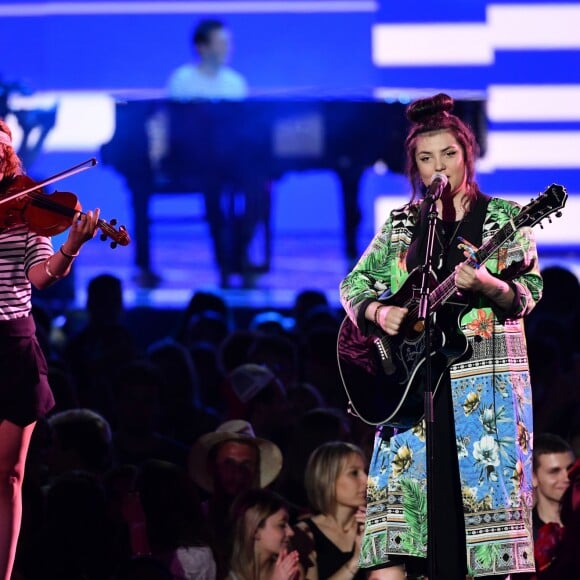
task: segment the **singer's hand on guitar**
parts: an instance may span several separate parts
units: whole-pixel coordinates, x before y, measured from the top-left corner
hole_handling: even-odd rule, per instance
[[[484,266],[482,266],[475,268],[467,263],[462,263],[455,267],[455,285],[460,290],[468,290],[476,292],[482,292],[484,287],[497,279],[492,276]]]
[[[462,263],[455,268],[455,284],[458,289],[463,290],[468,290],[481,293],[502,308],[507,309],[512,305],[514,298],[514,293],[511,287],[506,282],[499,279],[494,276],[483,266],[475,268],[466,263]]]
[[[390,306],[380,305],[375,317],[379,327],[389,335],[394,336],[398,334],[402,324],[408,312],[407,308],[395,306]]]
[[[464,250],[464,256],[473,262],[464,262],[455,267],[455,284],[458,289],[485,293],[485,289],[497,285],[497,278],[491,275],[485,266],[475,263],[476,253],[478,248],[466,240],[462,238],[462,242],[458,247]]]

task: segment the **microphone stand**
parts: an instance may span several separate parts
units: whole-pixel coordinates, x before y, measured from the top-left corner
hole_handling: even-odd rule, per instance
[[[429,580],[439,580],[437,574],[437,564],[435,554],[435,547],[436,539],[432,529],[434,520],[434,487],[433,483],[434,451],[433,433],[435,419],[434,415],[431,356],[431,320],[429,299],[433,248],[434,244],[437,213],[436,206],[436,200],[440,197],[440,193],[436,195],[429,195],[425,196],[425,202],[429,204],[428,220],[427,241],[424,263],[422,267],[420,298],[418,309],[418,320],[424,322],[424,352],[425,356],[424,369],[424,409],[426,428],[425,432],[426,442],[427,508],[427,525],[428,539],[427,548],[428,576]]]

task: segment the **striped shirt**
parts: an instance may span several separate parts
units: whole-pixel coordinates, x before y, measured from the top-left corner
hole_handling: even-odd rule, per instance
[[[31,298],[32,290],[28,275],[30,267],[45,260],[54,253],[50,238],[30,232],[26,226],[22,225],[0,232],[0,320],[18,319],[27,316],[31,310]]]

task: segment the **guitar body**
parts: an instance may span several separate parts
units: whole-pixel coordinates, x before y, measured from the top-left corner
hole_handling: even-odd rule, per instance
[[[348,317],[344,319],[339,330],[337,348],[339,369],[352,412],[365,422],[372,425],[387,425],[399,428],[409,428],[420,421],[424,414],[425,370],[426,355],[423,323],[408,315],[408,319],[397,336],[390,336],[382,332],[380,336],[364,336]],[[446,304],[431,317],[431,373],[434,393],[449,367],[469,352],[468,342],[459,329],[459,321],[466,304]],[[405,283],[396,294],[381,302],[386,306],[409,307],[410,314],[419,301],[422,274],[417,268],[409,276]],[[432,275],[429,286],[435,287],[438,281]]]

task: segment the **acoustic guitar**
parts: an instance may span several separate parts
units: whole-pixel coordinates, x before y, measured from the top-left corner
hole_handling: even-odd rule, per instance
[[[408,308],[408,313],[399,333],[395,337],[378,330],[374,336],[364,336],[347,315],[342,322],[338,333],[337,354],[340,376],[349,400],[349,411],[370,425],[386,425],[399,428],[410,428],[424,417],[425,365],[426,358],[424,321],[419,320],[419,302],[423,268],[418,267],[411,272],[402,287],[394,294],[380,300],[383,304]],[[459,322],[468,305],[458,295],[453,273],[439,283],[432,271],[429,280],[431,374],[434,394],[451,365],[469,356],[470,350],[467,339],[461,331]],[[534,226],[553,213],[559,218],[567,198],[566,189],[553,183],[548,189],[521,209],[520,213],[500,229],[475,252],[466,262],[473,266],[482,265],[500,246],[513,237],[520,228]]]

